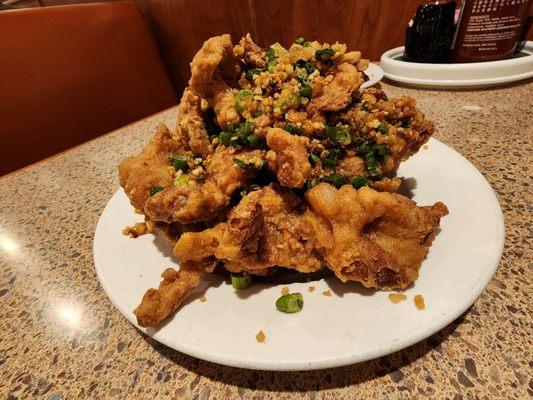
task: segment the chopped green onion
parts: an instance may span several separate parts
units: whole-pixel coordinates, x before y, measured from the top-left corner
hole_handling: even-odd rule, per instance
[[[152,186],[149,191],[149,195],[152,196],[161,191],[164,189],[162,186]]]
[[[233,287],[234,288],[238,290],[246,289],[252,285],[252,276],[244,273],[243,274],[231,273],[231,283]]]
[[[310,153],[309,158],[310,156],[310,160],[315,164],[318,164],[320,161],[320,157],[317,155],[313,153]]]
[[[346,179],[344,176],[334,173],[333,173],[328,176],[324,177],[324,181],[329,183],[338,188],[345,184],[346,184]]]
[[[363,111],[367,112],[371,111],[366,107],[366,102],[362,102],[360,105],[360,110]]]
[[[182,156],[173,155],[170,159],[171,164],[173,165],[176,171],[180,170],[184,171],[184,172],[188,170],[189,166],[188,165],[187,158]]]
[[[276,304],[276,308],[281,311],[287,313],[293,313],[301,311],[303,307],[304,303],[303,297],[301,293],[292,293],[290,294],[284,295],[277,299]]]
[[[267,62],[267,68],[268,72],[272,73],[277,65],[277,59],[273,59]]]
[[[315,52],[315,56],[317,60],[322,61],[329,61],[331,58],[335,53],[335,51],[334,50],[330,48],[325,48],[327,49],[318,50]]]
[[[349,180],[349,183],[356,189],[358,189],[364,186],[369,186],[371,182],[366,176],[360,176]]]
[[[295,43],[301,45],[305,47],[308,47],[310,44],[310,42],[303,37],[298,37],[295,41]]]
[[[225,131],[224,131],[220,133],[219,138],[220,142],[227,147],[229,147],[231,144],[231,139],[233,135],[233,133]]]
[[[246,141],[247,141],[250,147],[254,147],[261,142],[262,138],[259,136],[255,134],[251,134],[246,137]]]
[[[304,129],[296,127],[290,124],[286,124],[283,129],[288,132],[294,135],[301,135]]]
[[[388,156],[389,150],[386,144],[377,144],[373,146],[373,148],[374,150],[380,158],[382,160]]]
[[[248,70],[246,73],[246,79],[251,82],[253,81],[253,78],[254,76],[259,74],[265,70],[261,68],[255,68]]]
[[[314,65],[308,61],[302,60],[304,59],[299,59],[293,66],[301,68],[305,68],[305,71],[306,69],[308,75],[312,74],[316,69]]]
[[[364,155],[364,157],[365,165],[369,173],[372,177],[375,177],[379,175],[379,173],[377,169],[377,166],[375,156],[373,151],[370,151]]]
[[[312,96],[312,87],[309,85],[303,85],[299,92],[300,96],[304,97],[309,98]]]
[[[252,92],[251,91],[246,89],[242,89],[237,92],[235,99],[235,104],[236,110],[241,114],[244,109],[243,100],[251,96]]]
[[[334,167],[336,165],[336,161],[334,159],[327,157],[325,158],[323,158],[322,161],[323,165],[331,167]]]
[[[301,81],[302,82],[306,82],[308,78],[308,74],[306,69],[302,68],[303,69],[299,69],[296,71],[296,75],[297,79]]]
[[[174,185],[183,186],[188,184],[189,180],[189,176],[187,174],[183,174],[176,178],[174,180]]]
[[[244,170],[249,170],[253,168],[254,166],[253,164],[247,163],[242,160],[236,158],[232,159],[234,160],[235,164]]]
[[[351,142],[351,137],[348,131],[341,127],[326,126],[325,131],[328,138],[333,144],[341,146],[348,146]]]
[[[389,129],[388,125],[386,121],[382,121],[378,128],[378,131],[383,132],[381,133],[387,134],[389,133]]]
[[[252,113],[252,117],[256,118],[262,115],[262,111],[261,110],[257,110]]]

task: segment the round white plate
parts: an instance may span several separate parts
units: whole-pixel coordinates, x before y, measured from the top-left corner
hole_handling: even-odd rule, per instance
[[[533,77],[533,42],[529,41],[520,53],[509,59],[497,61],[470,63],[440,64],[418,63],[403,61],[404,47],[400,47],[389,50],[382,55],[380,64],[384,71],[384,76],[389,79],[411,85],[432,88],[467,88],[496,86]]]
[[[380,81],[383,79],[384,73],[383,69],[378,65],[376,64],[370,63],[367,68],[364,72],[368,77],[369,79],[361,85],[361,88],[364,89],[375,85]]]
[[[275,303],[283,285],[255,285],[238,293],[218,276],[209,276],[169,321],[157,329],[139,329],[169,347],[198,358],[230,366],[268,370],[307,370],[340,366],[364,361],[391,353],[413,344],[440,330],[467,310],[481,293],[497,268],[504,244],[504,224],[500,206],[492,189],[480,172],[459,154],[439,141],[431,139],[428,150],[423,149],[401,166],[397,176],[405,176],[413,198],[421,205],[428,205],[440,200],[447,204],[450,214],[441,220],[441,230],[421,267],[419,279],[406,292],[408,300],[394,305],[388,298],[388,293],[369,290],[356,283],[343,284],[333,278],[306,283],[293,283],[289,285],[291,292],[301,291],[305,302],[303,310],[295,314],[285,314],[276,310]],[[158,286],[163,268],[178,265],[168,246],[150,234],[132,240],[121,233],[124,226],[143,220],[133,210],[123,191],[119,189],[108,203],[97,225],[94,241],[94,257],[97,275],[105,292],[112,302],[131,323],[137,326],[133,311],[148,288]],[[413,298],[417,293],[424,297],[427,308],[423,311],[416,310]],[[260,329],[266,334],[266,343],[258,343],[255,336]],[[326,297],[321,293],[330,289],[333,297]],[[308,286],[316,286],[315,292],[308,292]],[[204,294],[206,302],[198,300]]]

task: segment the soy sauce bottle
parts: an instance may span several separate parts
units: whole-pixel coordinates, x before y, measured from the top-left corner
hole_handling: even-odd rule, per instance
[[[406,30],[406,37],[404,57],[406,61],[425,63],[440,63],[447,62],[450,57],[453,39],[455,31],[454,20],[457,0],[425,0],[419,6],[414,18],[410,22]]]

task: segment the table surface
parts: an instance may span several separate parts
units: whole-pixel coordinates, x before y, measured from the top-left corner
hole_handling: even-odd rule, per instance
[[[94,270],[92,254],[93,235],[97,221],[108,200],[118,188],[117,165],[124,156],[136,153],[150,136],[159,121],[174,127],[176,108],[170,109],[0,179],[0,383],[0,398],[42,398],[56,400],[63,398],[183,398],[206,399],[237,398],[262,399],[370,398],[407,399],[432,397],[454,399],[487,398],[526,398],[533,395],[530,364],[532,359],[531,246],[531,213],[530,165],[533,134],[533,85],[532,81],[498,89],[465,91],[423,91],[381,83],[388,95],[410,94],[438,127],[435,137],[454,148],[470,160],[486,177],[496,192],[505,216],[506,240],[503,256],[496,274],[485,291],[470,310],[442,331],[409,348],[386,357],[347,367],[307,372],[263,372],[226,367],[195,359],[167,348],[138,331],[114,308],[100,287]]]

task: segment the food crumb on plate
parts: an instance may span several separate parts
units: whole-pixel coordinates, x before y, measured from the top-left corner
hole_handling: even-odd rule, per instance
[[[322,294],[325,296],[330,297],[332,296],[332,294],[330,290],[329,290],[325,291],[324,290]]]
[[[407,299],[407,297],[405,294],[397,293],[392,293],[388,295],[388,297],[394,304],[398,304],[398,303]]]
[[[309,292],[313,292],[315,290],[315,286],[311,286],[308,288]]]
[[[149,232],[148,227],[147,229],[146,223],[142,222],[138,223],[137,223],[133,226],[126,226],[122,231],[123,235],[128,236],[132,238],[136,238]]]
[[[257,333],[256,338],[257,342],[262,343],[264,343],[265,339],[265,335],[263,331],[261,330]]]
[[[200,299],[201,302],[206,302],[206,297],[205,296],[201,296]]]
[[[417,309],[420,310],[424,310],[425,308],[425,303],[424,298],[420,295],[416,295],[414,298],[414,302]]]
[[[423,147],[423,149],[427,150],[429,147],[429,145],[428,144],[424,144]]]
[[[286,295],[290,293],[289,287],[285,286],[284,286],[281,291],[282,296],[283,295]]]

